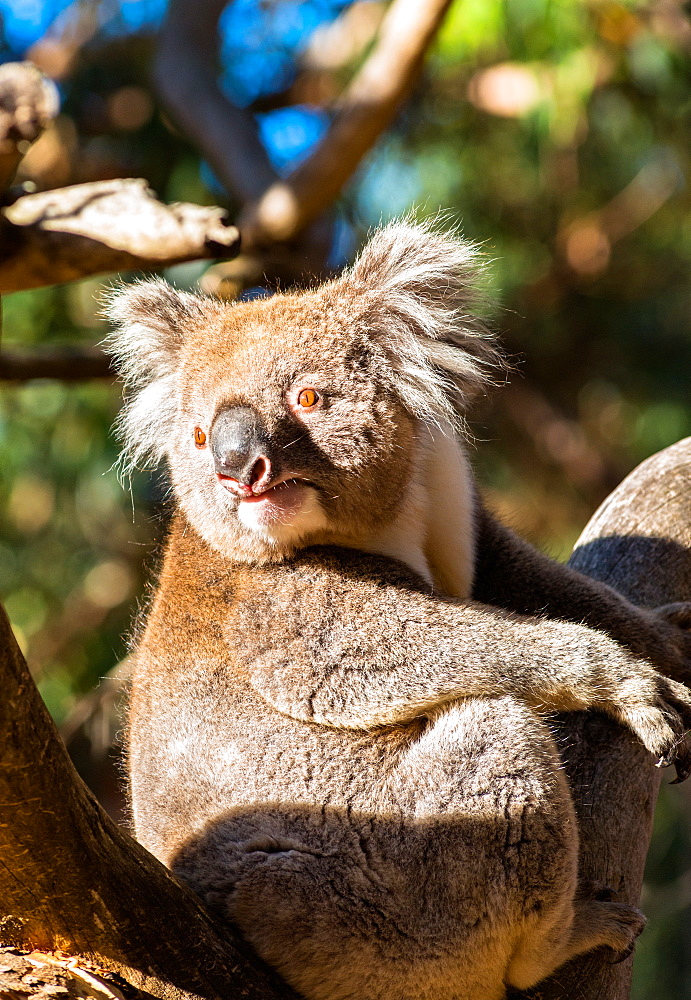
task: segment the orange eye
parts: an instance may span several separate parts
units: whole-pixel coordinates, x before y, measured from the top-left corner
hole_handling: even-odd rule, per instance
[[[194,438],[195,444],[197,448],[204,448],[206,444],[206,435],[200,427],[196,427],[194,433]]]
[[[297,398],[297,402],[299,406],[306,409],[314,407],[320,398],[316,390],[310,388],[306,388],[301,390]]]

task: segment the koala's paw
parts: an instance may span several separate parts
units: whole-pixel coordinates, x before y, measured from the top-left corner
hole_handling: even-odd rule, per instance
[[[678,602],[661,606],[646,613],[653,630],[652,634],[653,640],[652,645],[646,652],[653,663],[667,676],[691,686],[691,602]]]
[[[620,680],[615,701],[616,714],[639,738],[646,748],[658,758],[657,767],[664,767],[674,763],[677,776],[673,784],[685,780],[691,773],[691,745],[687,738],[691,728],[691,691],[681,683],[662,676],[651,668],[636,675]]]
[[[671,623],[676,625],[685,630],[691,629],[691,602],[677,602],[658,607],[654,609],[654,613],[661,616]]]
[[[599,904],[606,909],[605,917],[609,926],[611,938],[607,945],[611,952],[610,964],[617,964],[623,961],[631,955],[635,948],[636,939],[645,927],[646,919],[643,913],[635,907],[620,903],[612,902]]]
[[[643,913],[635,907],[609,899],[599,898],[605,893],[598,891],[595,896],[588,896],[589,891],[595,888],[592,883],[586,886],[581,886],[575,904],[575,916],[569,950],[571,955],[582,953],[598,948],[606,948],[608,960],[614,964],[624,960],[633,951],[636,939],[642,931],[646,923],[646,919]],[[614,896],[611,889],[606,891]]]

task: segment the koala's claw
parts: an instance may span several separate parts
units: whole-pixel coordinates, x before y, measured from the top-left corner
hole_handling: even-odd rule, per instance
[[[661,755],[655,766],[659,768],[664,768],[673,764],[677,767],[677,771],[687,769],[691,764],[691,751],[685,740],[686,734],[684,734],[670,743],[668,748]]]
[[[686,742],[681,742],[673,747],[657,761],[655,766],[659,768],[663,768],[673,764],[676,772],[676,776],[669,784],[677,784],[686,780],[691,773],[691,751]]]
[[[688,731],[683,731],[663,753],[657,763],[656,767],[666,767],[674,764],[676,776],[670,784],[676,784],[685,781],[691,774],[691,745],[688,739]]]
[[[691,746],[685,737],[675,748],[675,755],[672,763],[674,764],[676,772],[676,777],[672,780],[671,784],[675,784],[680,783],[687,779],[691,773]]]
[[[621,717],[637,735],[641,741],[657,758],[656,767],[665,767],[675,764],[677,784],[691,775],[691,744],[687,738],[691,730],[691,691],[682,684],[657,674],[649,679],[653,684],[644,682],[632,698],[630,694],[620,702]]]
[[[673,785],[676,784],[681,783],[687,779],[691,773],[691,768],[681,767],[675,760],[676,777],[669,783]]]

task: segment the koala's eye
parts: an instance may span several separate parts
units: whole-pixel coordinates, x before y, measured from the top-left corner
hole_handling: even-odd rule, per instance
[[[194,439],[196,447],[201,449],[205,447],[206,443],[206,435],[200,427],[196,427],[194,431]]]
[[[300,391],[297,398],[297,402],[300,407],[306,409],[312,408],[316,405],[320,398],[319,394],[312,388],[305,388]]]

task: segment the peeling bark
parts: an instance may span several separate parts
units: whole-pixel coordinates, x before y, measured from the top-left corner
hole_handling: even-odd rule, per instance
[[[227,223],[224,209],[181,203],[166,205],[158,202],[143,179],[122,179],[90,183],[24,196],[4,210],[0,218],[0,294],[77,280],[91,275],[115,271],[156,269],[189,260],[234,257],[240,248],[239,230]]]

